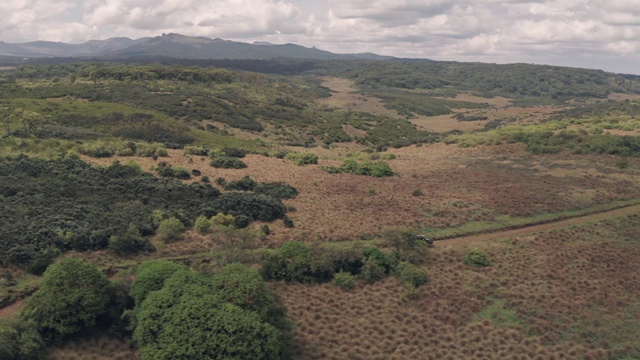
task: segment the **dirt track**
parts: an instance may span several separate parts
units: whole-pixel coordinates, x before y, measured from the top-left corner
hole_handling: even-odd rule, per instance
[[[540,232],[552,230],[572,225],[582,224],[591,221],[598,221],[613,217],[628,215],[640,212],[640,205],[634,205],[617,209],[611,210],[589,215],[581,216],[569,219],[537,225],[534,225],[512,230],[508,230],[488,233],[477,235],[467,236],[437,241],[433,244],[437,247],[455,246],[463,244],[467,244],[492,240],[517,236],[522,236]]]

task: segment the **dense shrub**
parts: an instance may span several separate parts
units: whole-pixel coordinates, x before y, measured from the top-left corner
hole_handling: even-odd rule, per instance
[[[311,153],[288,153],[286,156],[287,159],[300,166],[305,165],[313,164],[317,164],[318,162],[318,155]]]
[[[347,290],[351,290],[355,287],[356,283],[356,277],[350,273],[341,271],[335,274],[333,279],[332,282],[333,285],[340,287]]]
[[[487,255],[483,252],[475,250],[470,250],[465,256],[463,260],[464,264],[468,265],[477,266],[481,266],[483,267],[490,266],[490,261]]]
[[[311,253],[308,247],[303,243],[295,241],[287,241],[277,250],[267,255],[262,263],[261,273],[266,279],[292,281],[308,281],[311,268]]]
[[[210,165],[215,168],[238,169],[242,169],[247,167],[246,163],[241,160],[237,158],[229,157],[216,157],[211,161]]]
[[[260,317],[260,313],[269,313],[261,305],[268,307],[273,305],[268,295],[269,290],[262,287],[250,270],[233,266],[222,271],[219,279],[214,281],[189,270],[179,270],[166,280],[161,289],[151,292],[137,308],[137,325],[133,335],[140,348],[141,359],[189,359],[193,358],[214,359],[279,359],[283,353],[283,333]],[[247,310],[226,301],[224,297],[254,309]],[[244,280],[251,280],[246,285]]]
[[[212,202],[212,206],[218,213],[233,214],[236,218],[240,215],[246,216],[253,220],[267,221],[272,221],[284,217],[286,213],[286,208],[279,200],[259,194],[233,192],[223,194]]]
[[[387,275],[385,268],[381,266],[378,262],[372,259],[366,259],[363,263],[362,267],[360,271],[359,278],[368,283],[371,284],[381,279]]]
[[[160,222],[157,232],[159,238],[165,242],[177,241],[185,230],[185,226],[180,220],[175,217],[170,217],[172,218],[165,219]]]
[[[212,282],[215,293],[224,300],[240,307],[246,310],[254,312],[259,316],[261,320],[270,324],[281,330],[289,330],[289,325],[284,308],[280,305],[279,300],[275,292],[269,288],[260,275],[256,270],[244,265],[238,263],[234,263],[226,266],[213,276]]]
[[[428,276],[427,271],[413,264],[406,262],[400,262],[397,267],[396,271],[401,282],[408,286],[418,287],[424,284],[428,281]]]
[[[159,223],[153,222],[152,213],[153,209],[166,209],[169,217],[182,213],[186,219],[193,219],[204,212],[221,193],[210,185],[196,184],[184,184],[172,178],[162,179],[140,171],[137,167],[117,163],[105,168],[97,168],[78,160],[69,159],[47,160],[20,157],[15,159],[0,159],[0,206],[13,210],[0,212],[0,219],[4,225],[0,229],[0,238],[12,240],[0,242],[0,263],[11,263],[28,264],[39,254],[49,254],[70,249],[83,250],[101,249],[109,246],[111,237],[115,235],[122,241],[116,248],[132,240],[140,240],[131,238],[126,240],[128,230],[133,224],[144,237],[154,234]],[[144,248],[142,242],[135,241],[137,250]]]
[[[136,305],[140,305],[150,293],[162,289],[166,280],[178,271],[188,269],[183,265],[172,262],[161,260],[152,260],[144,262],[137,270],[136,276],[131,286],[130,293],[134,300]]]
[[[278,199],[290,199],[295,198],[298,194],[298,190],[294,187],[284,183],[280,182],[270,182],[268,183],[260,183],[256,185],[253,189],[254,192],[258,194],[262,194]]]
[[[25,319],[33,321],[44,338],[49,341],[56,341],[94,326],[98,317],[106,313],[108,303],[110,299],[110,284],[105,275],[93,265],[85,261],[71,258],[66,258],[57,263],[51,265],[45,272],[38,291],[29,299],[22,313]]]
[[[248,176],[244,176],[244,177],[238,180],[229,182],[225,182],[224,187],[225,190],[252,191],[253,191],[258,184],[258,182]]]
[[[243,158],[245,157],[247,152],[245,150],[237,148],[223,148],[222,151],[227,157]]]
[[[208,232],[209,231],[211,227],[211,223],[209,219],[205,216],[201,214],[196,220],[194,224],[194,229],[198,232],[203,234]]]
[[[138,228],[133,224],[131,224],[126,232],[120,235],[112,235],[109,240],[109,248],[116,253],[120,255],[131,255],[146,251],[153,251],[154,247],[149,240],[149,239],[142,236]]]
[[[22,319],[9,319],[0,318],[0,359],[7,360],[36,360],[44,358],[44,342],[37,330],[37,325],[32,321],[26,321]]]
[[[331,166],[323,167],[324,170],[330,173],[347,173],[355,175],[361,175],[377,177],[386,177],[396,175],[387,163],[383,161],[376,161],[374,162],[368,161],[360,163],[351,159],[346,159],[340,167],[333,167]]]
[[[156,170],[159,175],[163,177],[172,177],[183,180],[191,179],[191,173],[186,169],[179,167],[173,167],[165,162],[161,162]]]

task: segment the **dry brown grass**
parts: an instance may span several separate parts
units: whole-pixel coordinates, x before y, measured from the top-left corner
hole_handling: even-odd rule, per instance
[[[387,116],[397,118],[403,117],[395,111],[386,108],[383,101],[377,97],[363,95],[358,93],[359,91],[351,80],[331,77],[326,77],[322,79],[322,85],[329,88],[334,91],[330,97],[316,100],[316,103],[325,105],[329,107],[340,108],[361,111],[383,116]]]
[[[294,359],[375,359],[462,359],[608,359],[615,355],[640,345],[635,335],[640,329],[640,291],[636,278],[640,265],[636,260],[640,254],[640,244],[628,241],[640,231],[640,214],[628,218],[553,231],[526,238],[515,238],[505,241],[473,245],[489,254],[493,265],[488,268],[473,268],[461,264],[467,247],[435,248],[426,267],[431,275],[430,282],[419,289],[419,299],[409,303],[401,301],[402,288],[392,277],[372,285],[361,285],[353,292],[345,292],[329,285],[278,284],[277,288],[296,324]],[[494,303],[495,299],[502,299],[520,321],[519,325],[508,324],[500,317],[474,320],[483,309]]]
[[[145,170],[161,161],[191,169],[198,169],[212,181],[219,177],[236,181],[247,174],[259,181],[282,181],[298,188],[301,194],[295,199],[285,201],[286,205],[298,210],[289,214],[296,226],[292,229],[285,228],[280,221],[270,224],[272,230],[271,241],[320,239],[329,241],[354,239],[362,235],[378,234],[388,227],[439,228],[458,225],[471,221],[492,221],[497,215],[524,216],[557,212],[608,203],[614,200],[640,198],[640,165],[632,158],[626,170],[615,167],[616,157],[585,155],[558,155],[536,156],[529,154],[521,144],[509,144],[463,149],[455,145],[434,144],[424,146],[390,150],[397,158],[388,162],[399,175],[388,178],[377,178],[344,174],[329,174],[320,169],[321,165],[339,165],[347,151],[322,149],[328,156],[320,159],[320,166],[297,166],[286,160],[249,154],[244,160],[248,165],[247,170],[215,169],[209,166],[209,158],[185,155],[180,150],[169,150],[170,157],[153,160],[149,158],[135,158],[85,159],[91,162],[107,165],[116,160],[123,162],[136,161]],[[411,195],[416,188],[423,192],[422,196]]]
[[[127,340],[119,340],[106,337],[91,338],[71,340],[63,346],[49,349],[48,355],[47,359],[56,360],[126,360],[139,359],[138,350],[133,347]]]

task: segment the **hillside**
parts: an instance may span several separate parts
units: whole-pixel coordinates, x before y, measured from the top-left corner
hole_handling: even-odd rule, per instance
[[[446,62],[343,60],[230,60],[168,59],[138,62],[74,62],[0,68],[0,207],[4,226],[0,227],[0,359],[143,359],[207,358],[270,359],[632,359],[640,357],[640,289],[637,285],[640,221],[636,213],[640,202],[640,77],[591,70],[528,65],[469,64]],[[222,40],[180,38],[174,51],[207,51],[212,43],[235,47]],[[169,35],[148,41],[166,43],[177,36]],[[431,248],[416,233],[436,240]]]

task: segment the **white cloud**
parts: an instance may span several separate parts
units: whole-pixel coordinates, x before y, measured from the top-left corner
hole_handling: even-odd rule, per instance
[[[283,1],[261,0],[257,1],[245,0],[225,0],[219,1],[197,0],[164,0],[160,1],[148,0],[103,0],[98,3],[93,3],[84,17],[85,22],[99,26],[117,26],[119,35],[136,34],[140,36],[156,35],[160,32],[175,32],[187,35],[195,35],[215,37],[241,37],[254,35],[276,33],[297,33],[306,31],[302,12],[295,5]]]
[[[191,36],[218,37],[241,41],[264,40],[275,42],[292,42],[338,52],[373,52],[396,56],[421,57],[445,60],[573,64],[614,70],[640,72],[635,64],[640,63],[640,9],[636,0],[451,0],[312,0],[253,0],[13,0],[0,2],[0,40],[12,42],[40,39],[79,42],[99,37],[120,36],[138,37],[159,35],[164,32],[175,32]]]

